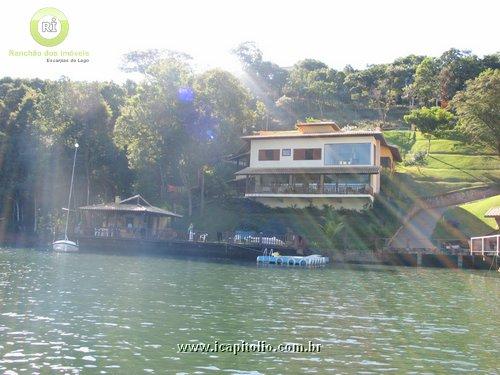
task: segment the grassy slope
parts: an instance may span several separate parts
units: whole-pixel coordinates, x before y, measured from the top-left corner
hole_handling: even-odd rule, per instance
[[[498,228],[497,227],[496,222],[493,218],[487,218],[483,216],[491,207],[495,207],[500,206],[500,195],[496,196],[477,201],[464,204],[460,206],[462,208],[466,211],[482,220],[484,223],[494,229]]]
[[[430,155],[425,166],[418,167],[401,165],[396,169],[402,184],[401,188],[409,192],[413,192],[417,195],[424,196],[430,196],[458,189],[494,184],[500,182],[500,160],[492,150],[485,150],[483,146],[468,145],[456,140],[446,139],[431,139]],[[428,141],[420,132],[402,131],[388,131],[384,133],[388,141],[399,146],[403,157],[408,157],[417,152],[427,150]]]
[[[485,212],[490,208],[494,206],[500,206],[500,195],[471,202],[455,207],[450,208],[446,211],[436,227],[433,234],[433,238],[462,238],[466,239],[472,236],[485,235],[490,233],[497,229],[496,223],[494,219],[484,217]]]

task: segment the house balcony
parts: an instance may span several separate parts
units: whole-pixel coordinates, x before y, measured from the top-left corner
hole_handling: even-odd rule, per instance
[[[320,196],[327,197],[344,197],[348,196],[369,197],[373,200],[374,191],[370,175],[379,174],[380,166],[337,166],[333,167],[297,168],[245,168],[235,174],[246,177],[245,197],[252,197],[316,197]]]
[[[314,196],[335,197],[358,196],[366,196],[373,197],[374,194],[373,189],[370,185],[362,183],[328,184],[323,184],[323,185],[315,183],[303,184],[280,184],[256,185],[251,183],[247,183],[245,194],[246,197],[307,197]]]

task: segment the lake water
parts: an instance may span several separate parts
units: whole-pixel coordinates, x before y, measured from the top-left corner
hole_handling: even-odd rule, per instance
[[[364,373],[497,373],[500,337],[497,325],[500,308],[500,279],[498,272],[486,272],[415,268],[302,269],[257,267],[253,264],[220,263],[144,256],[140,257],[87,254],[59,254],[30,250],[0,249],[0,372],[13,373],[158,373],[313,373]],[[202,353],[178,353],[178,344],[209,343],[233,344],[243,340],[251,344],[260,340],[276,347],[282,343],[321,344],[320,353],[258,352],[233,354],[224,352]]]

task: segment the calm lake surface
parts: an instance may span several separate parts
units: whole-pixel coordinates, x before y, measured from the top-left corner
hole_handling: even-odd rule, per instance
[[[142,256],[137,257],[90,254],[58,254],[33,250],[0,249],[0,373],[15,373],[189,373],[321,373],[364,373],[497,373],[500,344],[498,316],[500,309],[500,280],[499,273],[435,269],[382,267],[359,269],[316,269],[264,268],[249,264],[220,263]],[[218,342],[232,344],[243,340],[252,343],[260,340],[277,347],[280,343],[322,344],[320,353],[178,353],[178,344]]]

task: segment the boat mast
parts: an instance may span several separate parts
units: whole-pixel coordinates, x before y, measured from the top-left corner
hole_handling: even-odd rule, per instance
[[[68,231],[69,217],[71,200],[73,187],[74,175],[76,160],[77,153],[79,145],[78,143],[75,143],[75,149],[73,163],[71,179],[69,194],[67,209],[67,213],[65,229],[65,240],[68,240],[67,233]]]

